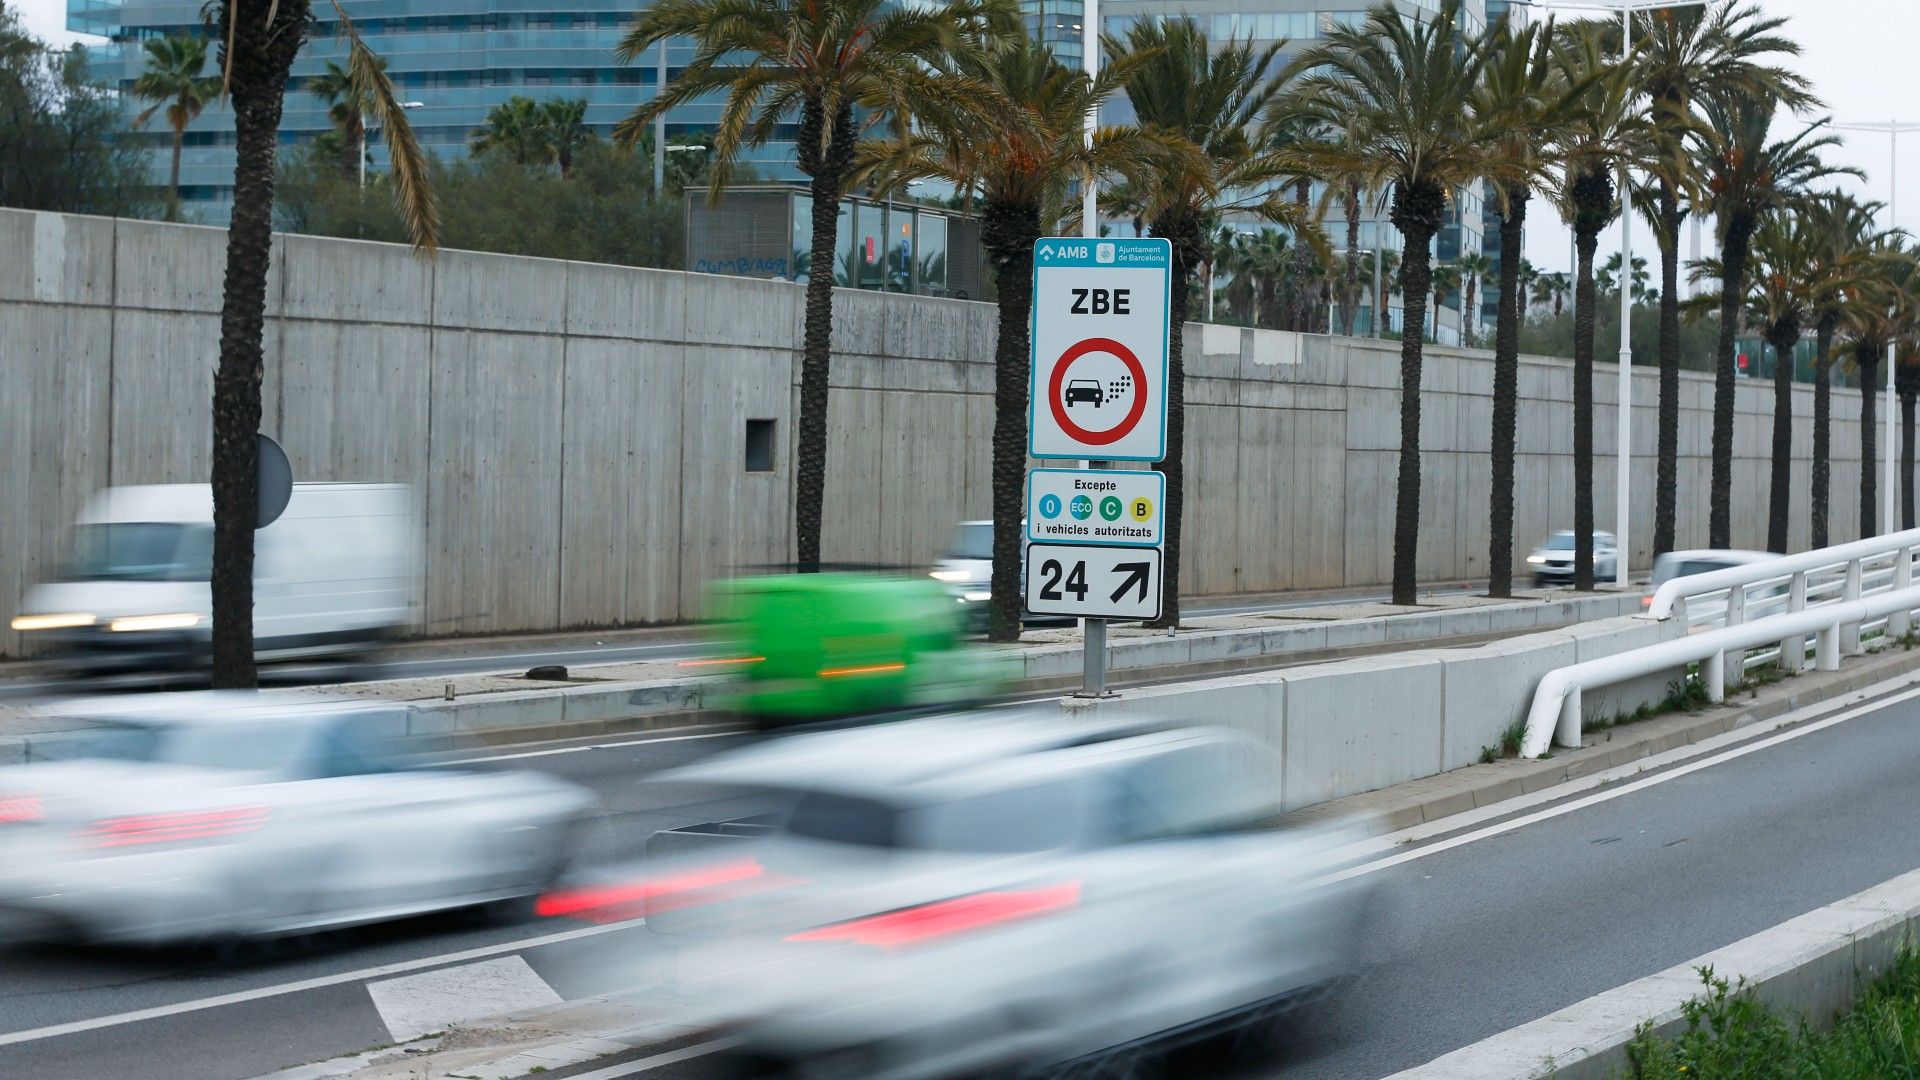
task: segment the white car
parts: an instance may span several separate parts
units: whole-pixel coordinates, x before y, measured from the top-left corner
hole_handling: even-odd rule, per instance
[[[57,712],[85,721],[88,730],[49,760],[0,769],[0,924],[23,936],[134,944],[234,940],[331,928],[535,895],[566,870],[570,837],[594,805],[586,791],[537,774],[404,766],[388,756],[387,745],[406,728],[405,709],[243,692],[202,692],[147,699],[119,698],[57,706]]]
[[[1263,746],[1224,730],[1065,722],[1056,716],[991,714],[937,718],[782,739],[662,775],[659,784],[757,792],[788,807],[760,839],[742,840],[705,827],[719,850],[661,861],[645,874],[578,881],[541,899],[542,912],[604,920],[645,916],[649,929],[679,942],[684,999],[706,1005],[705,1023],[736,1038],[736,1054],[749,1073],[916,1078],[1118,1066],[1199,1034],[1249,1027],[1265,1029],[1354,970],[1366,925],[1363,884],[1309,885],[1333,866],[1334,833],[1266,829],[1277,813],[1277,763]]]
[[[1527,562],[1536,587],[1558,584],[1571,584],[1575,579],[1574,561],[1576,534],[1562,529],[1553,533],[1528,555]],[[1594,577],[1597,582],[1612,582],[1617,572],[1616,541],[1612,533],[1596,531],[1593,535],[1593,549]]]
[[[1653,593],[1670,580],[1771,560],[1780,556],[1770,552],[1735,549],[1691,549],[1664,553],[1655,560],[1649,592],[1643,600],[1643,608],[1651,606]],[[1704,628],[1724,624],[1727,607],[1726,592],[1719,592],[1686,600],[1686,616],[1689,623]],[[1785,595],[1788,587],[1784,582],[1763,591],[1762,599]],[[1773,614],[1774,609],[1755,614]]]

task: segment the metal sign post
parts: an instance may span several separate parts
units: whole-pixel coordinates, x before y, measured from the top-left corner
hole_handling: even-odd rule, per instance
[[[1149,620],[1160,617],[1164,479],[1159,473],[1112,469],[1113,461],[1159,462],[1165,455],[1171,248],[1165,238],[1090,239],[1049,237],[1035,242],[1028,452],[1033,457],[1085,460],[1088,469],[1037,468],[1028,472],[1026,607],[1032,613],[1074,616],[1084,620],[1083,696],[1106,696],[1106,619]]]

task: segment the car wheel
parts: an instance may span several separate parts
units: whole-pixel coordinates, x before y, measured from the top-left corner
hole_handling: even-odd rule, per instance
[[[489,921],[508,923],[522,922],[533,918],[535,905],[539,897],[558,883],[572,866],[577,856],[589,819],[583,816],[577,816],[566,821],[557,828],[553,842],[520,879],[527,892],[483,905],[483,913]]]

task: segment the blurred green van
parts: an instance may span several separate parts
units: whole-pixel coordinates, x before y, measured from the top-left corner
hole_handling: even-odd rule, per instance
[[[844,574],[795,574],[736,579],[711,585],[707,604],[719,653],[709,662],[732,677],[722,705],[765,727],[933,708],[987,700],[1011,687],[1015,674],[1013,660],[964,643],[964,607],[934,581]]]

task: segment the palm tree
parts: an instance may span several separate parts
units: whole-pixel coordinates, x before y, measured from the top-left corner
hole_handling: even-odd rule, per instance
[[[914,133],[860,146],[860,174],[884,191],[917,179],[939,179],[980,198],[983,241],[999,282],[993,456],[994,541],[989,636],[992,641],[1017,641],[1021,631],[1020,553],[1026,459],[1034,244],[1054,230],[1065,215],[1071,187],[1092,172],[1139,180],[1154,162],[1187,153],[1187,145],[1128,126],[1097,129],[1090,147],[1083,138],[1084,117],[1116,94],[1138,68],[1141,54],[1107,64],[1095,80],[1062,64],[1049,48],[1020,33],[981,53],[957,57],[955,77],[969,84],[950,107],[923,110]]]
[[[1534,289],[1532,298],[1534,303],[1544,306],[1550,306],[1553,318],[1557,319],[1562,315],[1566,302],[1572,293],[1572,283],[1568,274],[1564,272],[1553,272],[1540,274]]]
[[[1735,382],[1735,340],[1741,299],[1744,295],[1750,237],[1765,213],[1803,197],[1811,181],[1842,173],[1859,176],[1858,170],[1829,167],[1819,160],[1819,151],[1839,144],[1836,136],[1816,134],[1818,122],[1787,138],[1769,142],[1777,101],[1771,98],[1726,97],[1714,93],[1702,101],[1707,126],[1699,165],[1720,235],[1723,270],[1713,418],[1709,545],[1720,549],[1731,545],[1731,481]]]
[[[1430,287],[1433,299],[1432,316],[1432,328],[1428,339],[1438,344],[1439,338],[1439,315],[1446,298],[1458,292],[1461,287],[1461,273],[1456,264],[1442,263],[1431,268],[1430,275]],[[1463,310],[1462,317],[1463,325],[1465,318]]]
[[[235,117],[236,161],[221,318],[219,358],[214,380],[212,478],[214,546],[211,578],[213,687],[250,689],[256,682],[252,612],[258,428],[260,423],[265,291],[270,258],[278,129],[291,66],[313,26],[310,0],[282,0],[264,10],[239,7],[239,0],[214,0],[220,59]],[[349,45],[348,70],[386,131],[392,157],[393,193],[416,249],[431,252],[437,244],[438,216],[427,178],[427,164],[389,80],[337,2],[333,6]]]
[[[179,36],[145,41],[146,69],[132,84],[131,91],[136,98],[154,103],[135,117],[134,126],[143,126],[164,107],[172,136],[167,208],[167,221],[179,219],[179,175],[185,129],[221,91],[221,79],[203,75],[208,51],[207,41],[201,37]]]
[[[1192,279],[1208,253],[1206,240],[1219,216],[1228,211],[1283,224],[1300,240],[1323,244],[1316,226],[1275,190],[1277,181],[1299,174],[1291,159],[1265,152],[1266,116],[1285,79],[1269,79],[1268,72],[1283,41],[1258,50],[1250,41],[1232,41],[1216,49],[1191,18],[1133,23],[1124,39],[1104,36],[1104,50],[1117,63],[1139,55],[1139,68],[1125,90],[1141,126],[1159,138],[1182,140],[1194,149],[1186,160],[1165,159],[1138,184],[1115,200],[1116,205],[1132,204],[1151,225],[1152,234],[1171,241],[1173,280],[1169,338],[1167,452],[1155,467],[1165,476],[1165,544],[1162,615],[1156,626],[1179,625],[1179,559],[1183,525],[1185,420],[1183,334]]]
[[[1520,314],[1524,317],[1528,306],[1535,301],[1536,287],[1543,273],[1527,259],[1521,257],[1516,275],[1517,288],[1513,291]]]
[[[307,89],[329,106],[329,115],[340,135],[342,151],[340,161],[342,178],[350,183],[356,181],[367,151],[367,131],[364,119],[369,105],[360,94],[350,73],[335,61],[326,61],[324,72],[307,82]],[[386,61],[381,57],[378,62],[384,73]]]
[[[1876,243],[1874,221],[1882,204],[1859,202],[1844,193],[1833,192],[1810,201],[1805,211],[1809,228],[1816,240],[1815,281],[1810,290],[1811,317],[1815,328],[1813,445],[1811,485],[1810,546],[1815,549],[1828,546],[1830,497],[1830,410],[1832,375],[1832,344],[1848,304],[1872,273]]]
[[[470,152],[476,156],[492,153],[502,153],[517,164],[528,165],[541,164],[548,160],[550,143],[546,131],[546,120],[541,106],[532,99],[517,94],[489,109],[484,127],[474,132],[469,142]]]
[[[1557,33],[1554,56],[1569,84],[1579,86],[1578,105],[1556,141],[1563,186],[1555,193],[1562,215],[1574,232],[1576,255],[1573,354],[1574,588],[1589,591],[1594,587],[1593,558],[1593,370],[1597,312],[1594,259],[1599,234],[1619,213],[1613,176],[1617,167],[1646,160],[1650,126],[1639,114],[1629,68],[1604,59],[1605,24],[1576,22]]]
[[[1763,15],[1757,5],[1718,0],[1707,4],[1636,14],[1635,78],[1652,103],[1657,153],[1663,163],[1652,178],[1656,198],[1641,205],[1649,217],[1661,253],[1662,277],[1659,292],[1659,336],[1660,388],[1653,553],[1657,555],[1673,550],[1677,499],[1680,325],[1679,234],[1689,210],[1688,199],[1700,181],[1695,166],[1696,103],[1710,92],[1777,99],[1797,109],[1812,105],[1805,79],[1759,59],[1771,55],[1796,55],[1799,45],[1777,32],[1787,19]]]
[[[1914,444],[1916,400],[1920,395],[1920,353],[1915,353],[1910,341],[1899,354],[1895,374],[1895,390],[1901,408],[1901,530],[1912,530],[1915,526],[1915,448]]]
[[[1789,522],[1793,357],[1811,306],[1818,238],[1800,215],[1775,211],[1766,215],[1752,236],[1750,282],[1744,302],[1744,314],[1775,352],[1774,399],[1767,551],[1786,551]],[[1705,259],[1694,270],[1695,279],[1720,278],[1724,270],[1718,259]],[[1715,293],[1694,298],[1698,307],[1718,307],[1720,298]]]
[[[1401,295],[1399,272],[1400,255],[1397,251],[1376,249],[1375,258],[1379,261],[1380,279],[1375,285],[1378,299],[1372,337],[1391,332],[1390,300],[1392,295]],[[1365,270],[1370,275],[1372,271],[1370,265]]]
[[[1877,534],[1877,403],[1881,378],[1877,370],[1890,344],[1898,343],[1910,335],[1916,320],[1916,298],[1909,292],[1915,275],[1915,253],[1905,248],[1902,234],[1886,233],[1878,235],[1868,253],[1874,271],[1863,279],[1845,310],[1843,322],[1852,339],[1853,360],[1860,379],[1861,403],[1860,507],[1859,534],[1863,539]]]
[[[1512,596],[1514,479],[1518,400],[1518,335],[1528,295],[1540,275],[1521,255],[1527,211],[1533,192],[1549,179],[1551,137],[1570,101],[1559,66],[1551,62],[1552,22],[1515,29],[1511,21],[1503,21],[1491,32],[1490,55],[1473,107],[1483,137],[1491,147],[1487,178],[1493,188],[1500,219],[1496,325],[1490,455],[1488,594],[1499,599]]]
[[[1470,348],[1476,346],[1475,319],[1477,312],[1478,285],[1483,282],[1498,287],[1499,279],[1493,272],[1493,262],[1483,252],[1467,251],[1458,256],[1453,264],[1464,292],[1462,312],[1462,330],[1463,344]]]
[[[1347,130],[1345,141],[1304,148],[1308,163],[1329,172],[1369,177],[1369,187],[1392,187],[1390,218],[1403,237],[1399,282],[1408,308],[1401,335],[1401,442],[1396,502],[1392,603],[1415,604],[1420,504],[1420,402],[1425,298],[1431,290],[1430,244],[1444,219],[1448,191],[1476,182],[1485,169],[1486,150],[1474,131],[1473,97],[1486,59],[1485,47],[1461,30],[1458,0],[1446,0],[1440,11],[1425,18],[1406,18],[1390,4],[1375,5],[1360,26],[1334,26],[1316,45],[1303,51],[1287,69],[1287,76],[1300,76],[1297,109],[1329,130]]]
[[[795,166],[810,179],[813,268],[834,265],[841,201],[864,127],[887,122],[903,131],[908,116],[952,93],[937,71],[956,54],[979,50],[989,35],[1017,32],[1019,14],[1009,0],[956,0],[938,5],[903,5],[884,0],[656,0],[617,45],[614,55],[625,64],[674,37],[693,41],[696,53],[678,77],[616,127],[615,138],[630,146],[667,111],[715,95],[725,98],[714,134],[708,198],[720,201],[742,149],[763,144],[796,119]],[[812,273],[806,291],[794,502],[797,563],[801,573],[818,571],[826,465],[833,295],[830,275]]]
[[[1490,55],[1474,104],[1475,115],[1492,150],[1487,168],[1500,214],[1500,245],[1490,453],[1489,596],[1511,597],[1515,462],[1518,396],[1518,335],[1528,294],[1540,275],[1521,255],[1527,210],[1534,191],[1549,179],[1552,137],[1572,99],[1559,66],[1552,62],[1552,22],[1515,29],[1507,20],[1491,31]]]
[[[552,159],[559,169],[561,181],[571,180],[574,153],[579,145],[593,138],[593,133],[585,124],[587,102],[584,98],[570,99],[555,99],[545,102],[540,109],[541,131]]]

